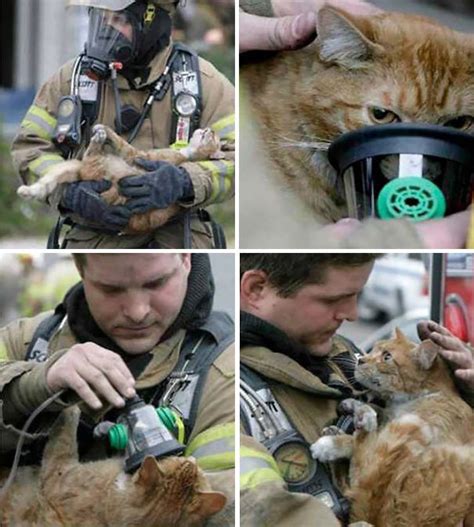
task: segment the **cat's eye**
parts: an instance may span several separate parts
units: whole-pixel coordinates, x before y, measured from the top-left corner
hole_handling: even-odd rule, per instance
[[[392,360],[392,354],[389,352],[387,351],[383,353],[382,356],[384,362],[388,362],[388,361]]]
[[[466,130],[471,127],[474,123],[474,116],[464,115],[463,116],[459,116],[455,118],[451,119],[444,123],[444,126],[455,128],[459,130]]]
[[[396,122],[400,122],[401,120],[398,115],[391,111],[380,107],[369,107],[369,116],[372,121],[377,124],[388,124]]]

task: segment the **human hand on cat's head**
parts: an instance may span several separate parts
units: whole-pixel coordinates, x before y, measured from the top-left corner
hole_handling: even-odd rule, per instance
[[[333,6],[347,11],[356,15],[366,15],[375,14],[381,10],[363,0],[302,0],[290,2],[286,0],[272,0],[272,6],[275,17],[262,17],[240,11],[239,21],[240,53],[255,50],[285,50],[298,49],[305,46],[315,39],[316,35],[317,12],[324,6]]]
[[[422,321],[417,324],[418,335],[422,339],[429,339],[439,346],[439,353],[448,363],[453,370],[455,375],[470,389],[474,389],[474,352],[469,346],[460,339],[452,334],[449,330],[433,321]]]

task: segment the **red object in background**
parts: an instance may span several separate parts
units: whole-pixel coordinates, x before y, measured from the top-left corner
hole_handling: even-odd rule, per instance
[[[448,254],[447,256],[445,281],[444,286],[444,296],[443,325],[456,336],[466,342],[469,342],[474,345],[474,254]]]

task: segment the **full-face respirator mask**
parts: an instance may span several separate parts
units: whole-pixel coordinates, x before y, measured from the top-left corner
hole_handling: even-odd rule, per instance
[[[112,68],[116,65],[121,69],[140,67],[146,67],[155,55],[168,45],[171,32],[171,20],[168,12],[151,2],[138,2],[132,4],[125,9],[117,11],[95,7],[89,7],[89,27],[88,38],[85,49],[84,68],[87,74],[94,79],[105,79],[110,76]]]
[[[443,126],[416,124],[390,124],[369,127],[344,134],[332,143],[328,151],[329,161],[338,173],[339,192],[346,198],[349,217],[361,220],[368,217],[387,219],[407,218],[413,221],[421,221],[440,218],[465,210],[471,202],[474,189],[474,136]]]
[[[94,431],[94,437],[99,438],[106,437],[112,450],[125,452],[125,471],[130,474],[140,467],[146,457],[151,456],[158,458],[169,456],[178,456],[183,454],[184,427],[179,417],[169,408],[162,407],[156,408],[145,403],[140,397],[137,396],[127,401],[115,424],[107,421],[99,424]]]

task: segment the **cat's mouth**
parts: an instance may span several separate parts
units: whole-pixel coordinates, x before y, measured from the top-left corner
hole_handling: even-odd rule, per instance
[[[370,389],[376,389],[381,388],[382,385],[380,380],[372,377],[356,368],[355,373],[355,378],[357,382]]]

